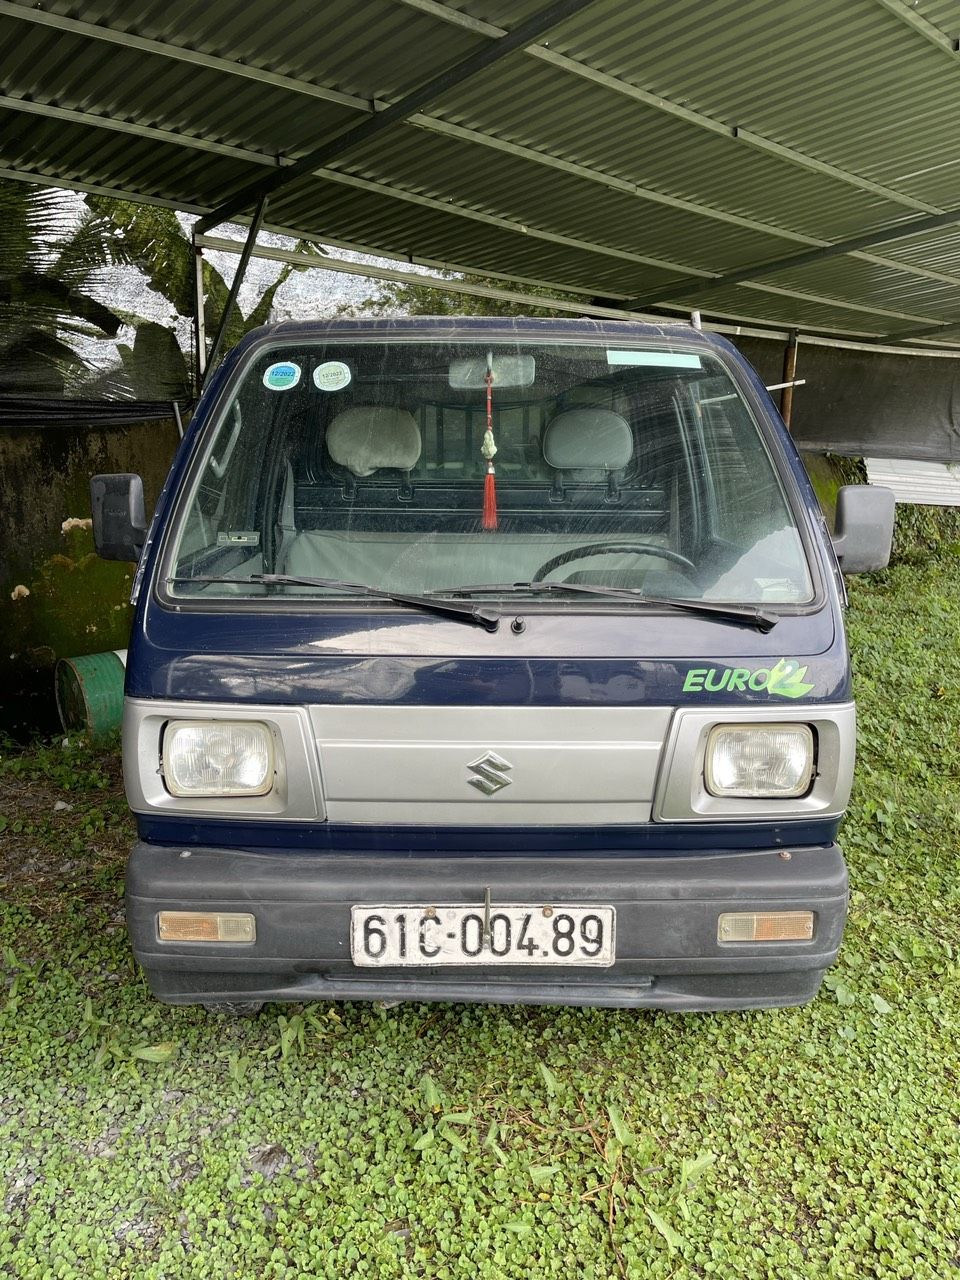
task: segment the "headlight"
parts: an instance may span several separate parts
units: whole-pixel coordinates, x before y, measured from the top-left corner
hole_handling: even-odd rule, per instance
[[[704,771],[707,791],[715,797],[793,798],[805,795],[811,786],[814,763],[814,743],[812,729],[805,724],[785,723],[758,725],[719,725],[711,730],[707,743]]]
[[[162,742],[163,779],[169,792],[179,797],[258,796],[269,793],[274,783],[274,750],[272,733],[267,725],[253,721],[201,721],[178,720],[167,723]]]

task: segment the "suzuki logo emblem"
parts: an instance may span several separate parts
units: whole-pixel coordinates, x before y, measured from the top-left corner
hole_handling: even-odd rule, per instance
[[[512,769],[511,763],[491,750],[470,763],[466,766],[475,776],[468,778],[469,784],[486,795],[490,796],[511,784],[512,779],[506,776],[506,772]]]

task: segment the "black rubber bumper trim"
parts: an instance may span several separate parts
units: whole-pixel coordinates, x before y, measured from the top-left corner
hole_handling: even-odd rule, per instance
[[[139,843],[132,852],[127,875],[127,918],[134,949],[156,995],[173,1003],[214,1003],[227,1000],[394,999],[588,1004],[692,1009],[739,1008],[802,1003],[817,992],[823,972],[836,958],[846,913],[847,876],[837,845],[783,851],[769,850],[700,856],[638,859],[480,857],[456,855],[449,858],[369,855],[327,855],[200,848],[187,851]],[[481,904],[487,888],[493,902],[612,904],[617,912],[617,960],[609,969],[504,968],[376,969],[354,967],[349,954],[350,906],[359,903]],[[717,916],[722,910],[814,909],[817,929],[811,942],[730,945],[717,942]],[[253,911],[257,920],[256,944],[161,944],[156,933],[159,910]]]

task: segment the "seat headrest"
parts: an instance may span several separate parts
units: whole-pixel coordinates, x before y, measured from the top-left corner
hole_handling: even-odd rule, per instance
[[[568,409],[560,413],[547,424],[543,434],[542,447],[545,460],[552,467],[559,470],[588,469],[620,470],[626,467],[632,458],[634,449],[631,429],[625,418],[613,411],[598,407]]]
[[[326,430],[326,448],[332,460],[359,477],[365,477],[382,468],[392,468],[409,472],[419,460],[422,446],[420,431],[415,418],[407,411],[385,406],[355,406],[337,415]]]

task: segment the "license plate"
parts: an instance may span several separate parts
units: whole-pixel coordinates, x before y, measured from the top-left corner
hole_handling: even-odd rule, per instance
[[[354,965],[368,967],[471,965],[610,966],[615,960],[615,909],[610,906],[566,906],[496,905],[487,915],[483,906],[443,906],[395,905],[351,907],[351,952]]]

